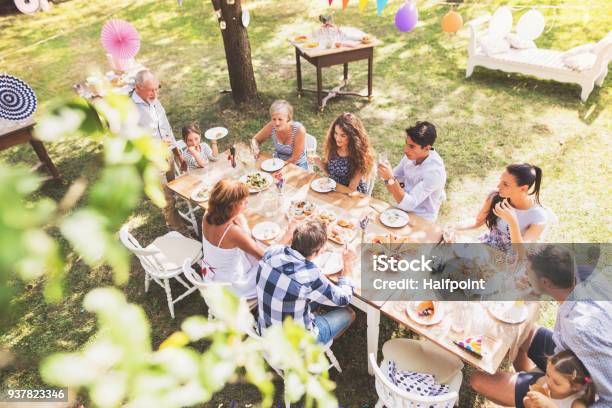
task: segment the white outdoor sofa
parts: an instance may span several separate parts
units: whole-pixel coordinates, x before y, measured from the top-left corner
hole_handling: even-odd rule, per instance
[[[506,72],[528,74],[543,79],[549,79],[561,82],[576,83],[582,87],[581,98],[585,102],[596,85],[602,86],[608,71],[608,65],[612,56],[612,43],[608,44],[599,51],[595,62],[591,68],[581,71],[574,70],[566,66],[562,59],[564,52],[555,50],[533,48],[529,49],[515,49],[511,47],[509,51],[489,56],[484,53],[479,44],[479,38],[487,32],[479,28],[490,20],[491,15],[484,15],[468,23],[470,28],[471,34],[468,50],[468,57],[466,73],[466,79],[471,76],[476,66],[481,66]]]

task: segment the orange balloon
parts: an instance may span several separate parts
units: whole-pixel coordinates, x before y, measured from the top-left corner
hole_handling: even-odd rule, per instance
[[[442,18],[441,25],[444,32],[455,33],[463,26],[463,20],[460,14],[453,10],[451,10]]]

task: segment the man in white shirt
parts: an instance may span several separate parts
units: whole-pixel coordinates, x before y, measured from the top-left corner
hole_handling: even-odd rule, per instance
[[[388,163],[378,163],[378,175],[384,180],[386,188],[393,195],[397,207],[405,211],[413,212],[419,216],[433,222],[437,218],[440,206],[446,197],[445,193],[446,173],[444,163],[440,155],[432,148],[436,138],[436,130],[434,125],[426,121],[418,122],[412,127],[406,129],[407,136],[404,148],[405,156],[393,170]]]
[[[186,167],[186,163],[178,150],[175,138],[164,109],[157,97],[159,92],[160,85],[159,82],[149,70],[143,70],[137,73],[134,92],[132,93],[131,98],[138,108],[140,114],[139,125],[148,130],[152,136],[165,142],[174,154],[168,156],[169,171],[162,177],[163,189],[167,204],[163,211],[164,217],[167,224],[171,229],[178,231],[185,235],[189,235],[188,231],[178,213],[175,207],[175,201],[173,193],[167,186],[167,182],[174,179],[174,165],[173,158],[176,157],[181,164],[182,169]]]

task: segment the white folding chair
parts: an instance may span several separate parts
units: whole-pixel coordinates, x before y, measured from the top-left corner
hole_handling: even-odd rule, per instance
[[[198,261],[202,258],[202,244],[175,231],[170,232],[154,240],[151,244],[144,248],[139,243],[129,232],[128,226],[124,225],[121,229],[119,235],[121,241],[125,247],[137,256],[145,272],[145,292],[148,292],[150,279],[154,281],[165,290],[171,317],[174,318],[174,304],[197,289],[188,285],[181,277],[183,261],[186,259]],[[175,279],[188,290],[173,300],[169,281],[173,278]]]
[[[459,358],[447,352],[429,341],[406,339],[392,339],[383,345],[383,352],[384,358],[380,366],[377,364],[375,355],[370,352],[369,357],[375,378],[375,386],[379,399],[374,407],[378,408],[385,406],[389,408],[452,408],[458,401],[460,387],[463,377],[462,372],[463,364]],[[436,396],[421,396],[401,389],[391,382],[388,376],[388,365],[391,360],[395,361],[400,370],[426,373],[434,375],[437,382],[448,385],[450,390],[447,394]]]
[[[208,315],[210,319],[216,317],[211,313],[211,309],[206,297],[206,289],[207,289],[213,286],[226,286],[231,287],[231,283],[227,282],[220,282],[211,280],[207,280],[200,274],[195,271],[192,267],[193,263],[190,259],[186,259],[183,264],[183,273],[189,282],[198,289],[208,308]],[[251,311],[257,306],[257,298],[249,299],[244,298]]]
[[[187,223],[188,228],[194,231],[195,236],[200,236],[199,231],[197,218],[196,213],[201,210],[201,207],[197,205],[193,205],[191,201],[182,197],[175,193],[175,197],[187,207],[186,211],[181,210],[177,205],[177,211],[180,217],[184,219]],[[176,146],[180,154],[182,154],[188,148],[183,140],[179,140],[176,142]],[[178,177],[185,173],[183,173],[180,168],[180,166],[175,157],[174,162],[174,169],[175,177]],[[185,171],[189,173],[189,168]]]

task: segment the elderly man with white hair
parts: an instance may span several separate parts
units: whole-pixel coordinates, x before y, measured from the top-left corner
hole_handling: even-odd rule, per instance
[[[142,70],[136,74],[135,88],[131,98],[138,108],[140,115],[139,125],[150,131],[153,137],[158,138],[166,143],[173,152],[173,155],[168,155],[170,170],[162,178],[164,185],[163,189],[167,204],[163,211],[164,217],[166,222],[169,227],[180,232],[185,235],[189,235],[188,231],[178,213],[175,207],[175,201],[173,193],[167,186],[166,183],[174,179],[173,164],[173,156],[177,158],[181,164],[182,168],[186,167],[186,163],[178,150],[175,137],[166,115],[165,110],[158,99],[158,95],[160,86],[159,82],[150,70]]]

